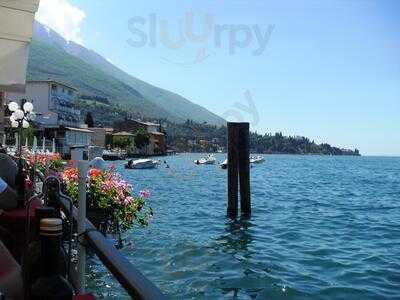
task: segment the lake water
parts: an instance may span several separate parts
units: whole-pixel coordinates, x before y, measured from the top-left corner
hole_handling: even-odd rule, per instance
[[[239,219],[233,220],[226,218],[226,171],[216,165],[198,166],[193,163],[194,159],[201,158],[200,154],[184,154],[165,158],[171,168],[161,167],[155,170],[123,170],[123,162],[117,162],[118,168],[127,180],[133,184],[136,191],[147,188],[152,192],[151,201],[155,214],[149,227],[133,229],[128,235],[134,245],[120,251],[171,299],[372,299],[400,299],[400,158],[267,155],[265,163],[251,168],[253,214],[249,220]],[[88,287],[96,291],[99,297],[123,299],[129,298],[95,257],[89,260]],[[217,158],[221,161],[225,158],[221,155]]]

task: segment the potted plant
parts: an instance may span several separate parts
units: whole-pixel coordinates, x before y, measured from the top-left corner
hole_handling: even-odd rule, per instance
[[[153,211],[148,205],[149,191],[142,191],[135,195],[133,193],[132,186],[122,179],[122,177],[112,168],[105,170],[91,168],[88,173],[86,185],[87,189],[87,195],[86,199],[87,207],[87,217],[94,225],[105,233],[115,233],[128,230],[136,223],[140,225],[147,225],[149,218],[153,215]],[[78,194],[78,172],[77,168],[66,168],[61,176],[65,187],[65,191],[77,204]]]

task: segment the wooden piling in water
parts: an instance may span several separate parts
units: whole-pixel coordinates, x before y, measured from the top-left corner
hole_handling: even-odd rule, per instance
[[[241,213],[248,216],[251,214],[251,208],[250,185],[250,144],[249,127],[249,123],[240,123],[239,134],[239,171],[240,193],[240,203]]]
[[[228,122],[227,126],[228,136],[227,154],[228,158],[228,203],[227,212],[228,216],[232,217],[236,217],[238,213],[238,163],[239,155],[238,151],[239,135],[239,123],[234,123]]]
[[[247,215],[251,214],[250,180],[250,163],[249,159],[250,153],[249,123],[238,123],[228,122],[228,199],[227,214],[231,217],[236,217],[238,214],[238,185],[240,182],[240,205],[242,214]]]
[[[236,217],[238,214],[238,185],[240,182],[240,201],[241,213],[247,216],[251,214],[250,180],[250,162],[249,158],[250,154],[250,150],[249,123],[240,123],[228,122],[228,147],[227,145],[228,153],[228,201],[227,214],[231,217]]]

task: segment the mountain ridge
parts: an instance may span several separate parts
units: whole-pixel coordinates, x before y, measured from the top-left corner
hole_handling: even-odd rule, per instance
[[[115,80],[120,81],[120,85],[125,87],[130,90],[130,96],[136,98],[140,98],[149,105],[154,105],[155,112],[149,113],[147,107],[142,114],[149,117],[165,118],[166,117],[172,121],[183,122],[189,118],[199,122],[205,122],[215,125],[225,125],[226,121],[222,118],[204,108],[173,92],[152,85],[129,74],[115,66],[106,59],[96,52],[71,41],[67,41],[55,31],[35,21],[33,33],[33,41],[31,47],[31,58],[34,62],[28,66],[28,77],[32,79],[43,79],[42,75],[52,77],[53,74],[46,69],[48,66],[45,61],[37,61],[43,59],[34,55],[41,51],[45,48],[48,50],[53,47],[65,51],[66,54],[79,59],[96,69],[103,72],[102,77],[110,77]],[[105,87],[100,87],[96,85],[90,88],[83,87],[83,91],[87,92],[92,91],[94,94],[98,88],[96,96],[104,96],[106,93],[112,102],[132,106],[138,105],[137,100],[133,99],[131,102],[126,99],[113,98],[111,94],[104,91]],[[56,76],[58,80],[68,81],[72,80],[64,75],[60,76]],[[80,90],[84,84],[81,81],[77,86]],[[57,57],[62,60],[62,53],[58,52]]]

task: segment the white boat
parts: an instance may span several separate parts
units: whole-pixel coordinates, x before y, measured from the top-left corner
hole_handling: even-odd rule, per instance
[[[223,169],[227,169],[228,164],[228,160],[226,158],[221,164],[220,162],[220,167]]]
[[[253,156],[249,158],[250,160],[250,164],[257,164],[261,163],[265,161],[265,158],[259,155],[260,156]],[[221,164],[220,162],[220,166],[222,169],[226,169],[228,165],[228,161],[226,158]]]
[[[132,160],[125,164],[125,168],[128,169],[152,169],[157,167],[158,163],[159,162],[154,160],[148,159],[139,159],[137,160]]]
[[[126,152],[122,151],[114,150],[104,150],[102,154],[102,158],[107,161],[124,160],[126,156]]]
[[[250,157],[250,163],[253,164],[261,163],[265,161],[265,158],[263,156],[259,155],[258,156],[254,156]]]
[[[198,160],[194,160],[195,164],[215,164],[216,160],[216,159],[212,154],[205,157]]]

